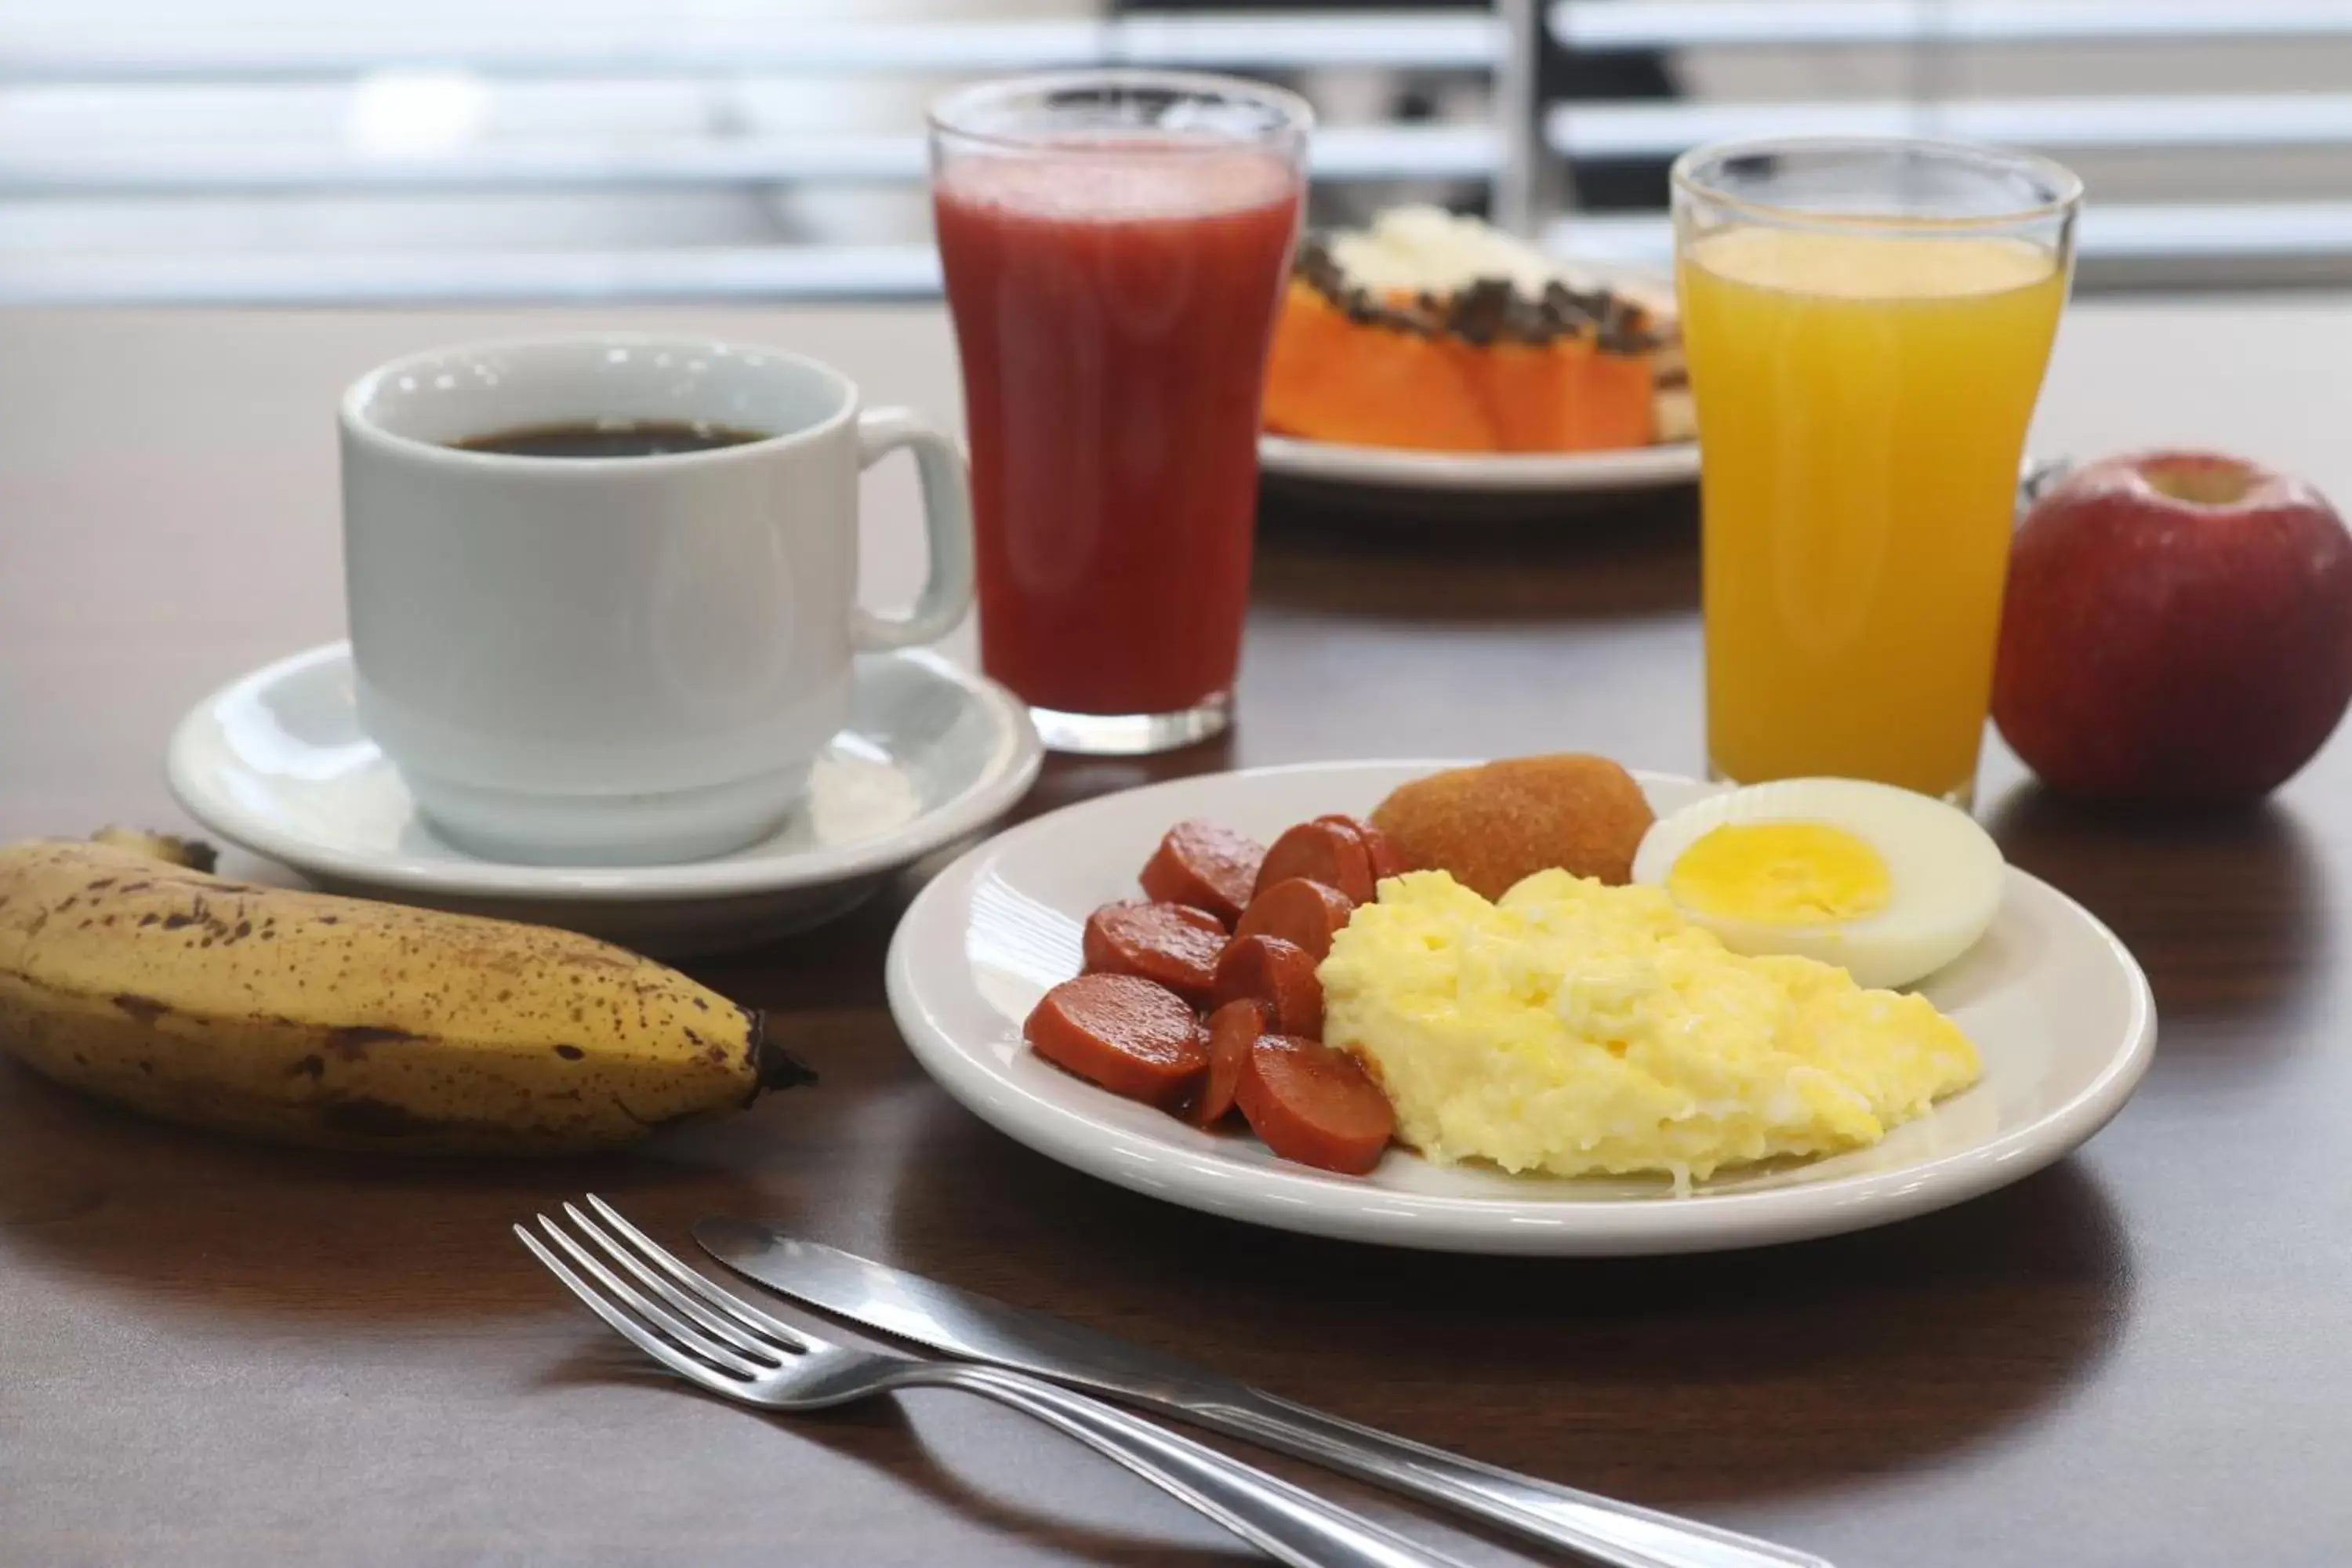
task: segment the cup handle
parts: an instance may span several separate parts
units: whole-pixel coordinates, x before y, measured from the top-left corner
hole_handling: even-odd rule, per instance
[[[911,609],[901,616],[880,616],[860,605],[853,608],[852,644],[858,651],[878,651],[936,641],[953,628],[968,610],[975,590],[971,506],[965,460],[957,444],[907,408],[884,406],[861,413],[856,423],[861,470],[903,447],[916,458],[921,489],[929,569],[928,580]]]

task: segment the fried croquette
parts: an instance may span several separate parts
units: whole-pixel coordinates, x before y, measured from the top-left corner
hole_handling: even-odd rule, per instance
[[[1433,775],[1398,787],[1374,812],[1371,818],[1415,868],[1446,870],[1459,882],[1492,900],[1534,872],[1557,868],[1617,886],[1629,881],[1633,856],[1654,816],[1638,784],[1615,762],[1593,755],[1567,753],[1511,759]]]

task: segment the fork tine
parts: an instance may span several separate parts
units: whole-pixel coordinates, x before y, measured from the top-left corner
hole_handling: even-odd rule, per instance
[[[665,1367],[715,1392],[740,1398],[745,1386],[734,1378],[716,1371],[677,1346],[653,1333],[614,1305],[551,1253],[523,1225],[510,1226],[521,1243],[579,1300],[616,1331]]]
[[[793,1351],[806,1351],[815,1342],[810,1331],[797,1326],[733,1293],[682,1261],[649,1238],[597,1194],[585,1194],[585,1202],[668,1278],[718,1310],[730,1314]]]
[[[780,1354],[800,1353],[803,1346],[797,1337],[790,1337],[781,1348],[741,1321],[711,1308],[671,1283],[669,1279],[701,1281],[683,1263],[621,1220],[616,1226],[633,1234],[636,1250],[621,1243],[568,1201],[562,1205],[575,1227],[644,1286],[713,1335],[746,1355],[778,1363]]]
[[[661,1330],[675,1345],[744,1379],[752,1378],[772,1367],[749,1361],[723,1343],[671,1313],[621,1279],[544,1214],[535,1215],[545,1237],[601,1284],[607,1295],[620,1298],[645,1321]]]

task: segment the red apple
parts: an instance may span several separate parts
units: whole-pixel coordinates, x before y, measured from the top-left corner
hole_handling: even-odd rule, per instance
[[[2196,452],[2157,452],[2111,458],[2072,473],[2035,502],[2013,542],[1991,710],[2006,742],[2053,790],[2096,798],[2222,802],[2258,799],[2292,776],[2324,743],[2352,699],[2352,534],[2315,488],[2235,458]]]

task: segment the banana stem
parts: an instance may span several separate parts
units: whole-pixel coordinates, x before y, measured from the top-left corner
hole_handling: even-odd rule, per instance
[[[752,1050],[759,1089],[776,1090],[814,1083],[819,1078],[814,1069],[803,1063],[770,1035],[768,1016],[757,1009],[745,1008],[750,1023]]]

